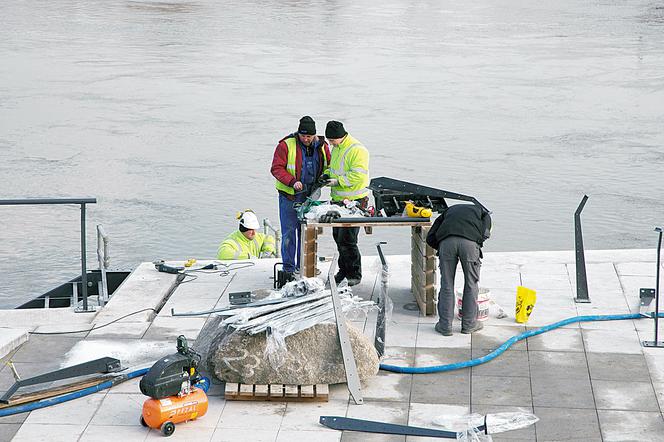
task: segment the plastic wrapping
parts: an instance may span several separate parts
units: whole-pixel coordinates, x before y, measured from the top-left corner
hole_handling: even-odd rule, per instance
[[[484,416],[479,414],[460,415],[444,415],[436,417],[433,421],[433,423],[446,429],[457,433],[457,440],[467,442],[491,442],[492,438],[483,431],[477,428],[484,425]]]
[[[522,412],[504,412],[502,413],[495,413],[487,414],[486,417],[487,433],[494,434],[524,428],[534,424],[540,420],[534,414]]]
[[[264,356],[274,368],[281,366],[287,352],[286,338],[298,332],[322,323],[335,322],[335,317],[330,290],[324,288],[324,283],[319,278],[304,278],[287,284],[278,292],[272,294],[292,298],[282,303],[255,307],[249,307],[232,310],[226,313],[232,314],[221,321],[221,325],[231,327],[230,333],[241,331],[249,335],[266,334],[266,344]],[[347,286],[340,286],[338,291],[342,309],[347,320],[355,320],[361,318],[366,318],[367,312],[377,308],[373,301],[366,301],[352,294],[351,288]]]
[[[360,208],[355,206],[350,208],[328,203],[312,207],[310,209],[305,215],[305,219],[312,221],[319,221],[323,215],[338,214],[338,217],[363,217],[365,216]]]
[[[447,430],[457,432],[457,440],[472,442],[488,442],[492,441],[491,434],[495,434],[525,428],[535,423],[539,420],[534,414],[523,412],[503,412],[501,413],[491,413],[484,416],[479,414],[457,415],[444,415],[436,417],[433,421],[434,424],[442,427]],[[478,430],[483,425],[487,425],[485,430]]]

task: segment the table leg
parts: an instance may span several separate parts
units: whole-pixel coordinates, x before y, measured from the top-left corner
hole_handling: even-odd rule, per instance
[[[301,257],[300,261],[301,271],[300,273],[302,277],[314,277],[316,273],[317,244],[318,230],[314,227],[310,227],[305,223],[301,223]]]

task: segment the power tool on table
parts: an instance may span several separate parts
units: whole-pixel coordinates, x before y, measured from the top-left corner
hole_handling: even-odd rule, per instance
[[[176,274],[177,274],[184,270],[184,267],[177,267],[171,266],[166,264],[164,260],[157,260],[152,263],[155,265],[155,269],[161,272]]]
[[[416,206],[414,202],[408,200],[405,205],[404,214],[409,217],[413,217],[430,218],[432,215],[432,210],[429,208],[421,206]]]
[[[208,407],[208,401],[206,393],[210,384],[209,379],[200,375],[198,368],[201,358],[199,354],[189,348],[186,338],[181,334],[177,339],[177,353],[164,357],[157,361],[143,377],[139,384],[141,392],[151,398],[144,401],[140,423],[144,426],[160,430],[164,436],[171,436],[175,430],[175,424],[196,419],[206,414]]]

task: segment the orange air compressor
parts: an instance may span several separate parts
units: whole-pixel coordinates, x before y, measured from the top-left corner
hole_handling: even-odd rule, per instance
[[[156,362],[140,381],[139,386],[142,393],[151,397],[144,402],[140,422],[144,426],[160,430],[164,436],[170,436],[175,430],[175,424],[199,418],[207,413],[208,401],[206,393],[210,381],[206,378],[201,376],[197,369],[200,359],[200,355],[188,348],[185,336],[179,336],[177,340],[177,353],[162,358]]]

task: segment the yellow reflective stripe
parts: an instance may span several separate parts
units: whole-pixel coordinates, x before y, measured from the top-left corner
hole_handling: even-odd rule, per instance
[[[243,253],[243,248],[240,243],[236,240],[234,239],[230,239],[231,242],[234,243],[235,246],[237,250],[235,254],[234,255],[233,259],[239,259],[240,257]]]

